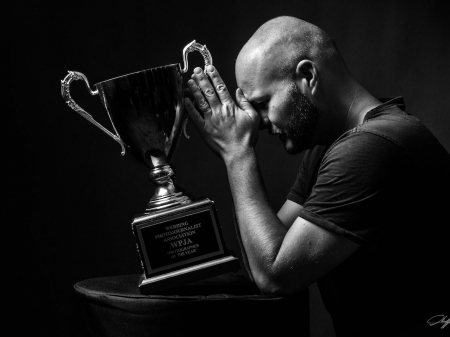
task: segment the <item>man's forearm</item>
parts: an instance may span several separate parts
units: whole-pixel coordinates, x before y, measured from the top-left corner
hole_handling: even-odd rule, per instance
[[[257,283],[263,283],[271,277],[275,276],[276,272],[274,263],[276,259],[277,255],[287,231],[269,204],[255,154],[253,150],[249,151],[233,158],[229,160],[225,160],[240,233],[253,277]]]

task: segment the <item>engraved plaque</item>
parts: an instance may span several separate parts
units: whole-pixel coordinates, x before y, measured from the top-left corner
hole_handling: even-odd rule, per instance
[[[132,224],[144,272],[140,286],[152,291],[156,291],[200,278],[209,277],[229,271],[237,271],[239,267],[238,259],[227,252],[213,202],[207,198],[184,206],[150,215],[146,215],[136,218]]]

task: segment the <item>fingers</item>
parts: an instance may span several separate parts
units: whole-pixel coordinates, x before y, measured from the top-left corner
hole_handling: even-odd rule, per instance
[[[214,66],[210,65],[207,68],[208,74],[211,79],[212,83],[219,98],[223,105],[224,104],[228,104],[234,101],[232,99],[226,86],[220,76],[217,70]]]
[[[217,96],[215,91],[208,78],[201,68],[198,67],[194,69],[194,73],[191,77],[196,83],[202,92],[207,101],[211,107],[213,109],[217,107],[221,104],[219,99]],[[196,98],[197,102],[200,104],[201,99],[197,100],[197,96]],[[192,86],[191,89],[192,91]]]
[[[204,128],[204,124],[205,122],[201,115],[200,114],[195,108],[190,100],[191,99],[186,98],[184,99],[185,105],[191,119],[197,127],[201,130]]]
[[[251,118],[254,120],[259,120],[259,115],[248,100],[247,100],[242,91],[239,87],[236,91],[236,100],[237,104],[241,110],[245,111],[249,116]]]
[[[185,98],[189,98],[192,102],[194,99],[194,98],[190,89],[189,88],[185,88],[184,90],[183,88],[184,96]]]
[[[209,118],[211,114],[211,109],[209,103],[207,102],[200,89],[194,80],[190,79],[187,83],[192,94],[193,98],[194,98],[201,113],[205,118]]]

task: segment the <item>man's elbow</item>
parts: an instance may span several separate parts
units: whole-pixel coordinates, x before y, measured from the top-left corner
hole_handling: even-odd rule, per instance
[[[280,275],[264,273],[260,273],[256,275],[253,275],[255,283],[261,292],[265,295],[287,296],[291,296],[296,294],[302,291],[307,288],[309,284],[301,280],[296,280],[296,278],[288,275]]]

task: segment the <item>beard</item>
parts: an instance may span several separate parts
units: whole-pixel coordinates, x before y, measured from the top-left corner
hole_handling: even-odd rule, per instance
[[[287,127],[287,131],[283,138],[284,138],[285,146],[287,153],[292,154],[297,154],[305,150],[310,147],[318,124],[318,111],[314,104],[309,100],[307,96],[302,93],[295,83],[291,82],[288,89],[292,102],[292,109],[289,122]]]

